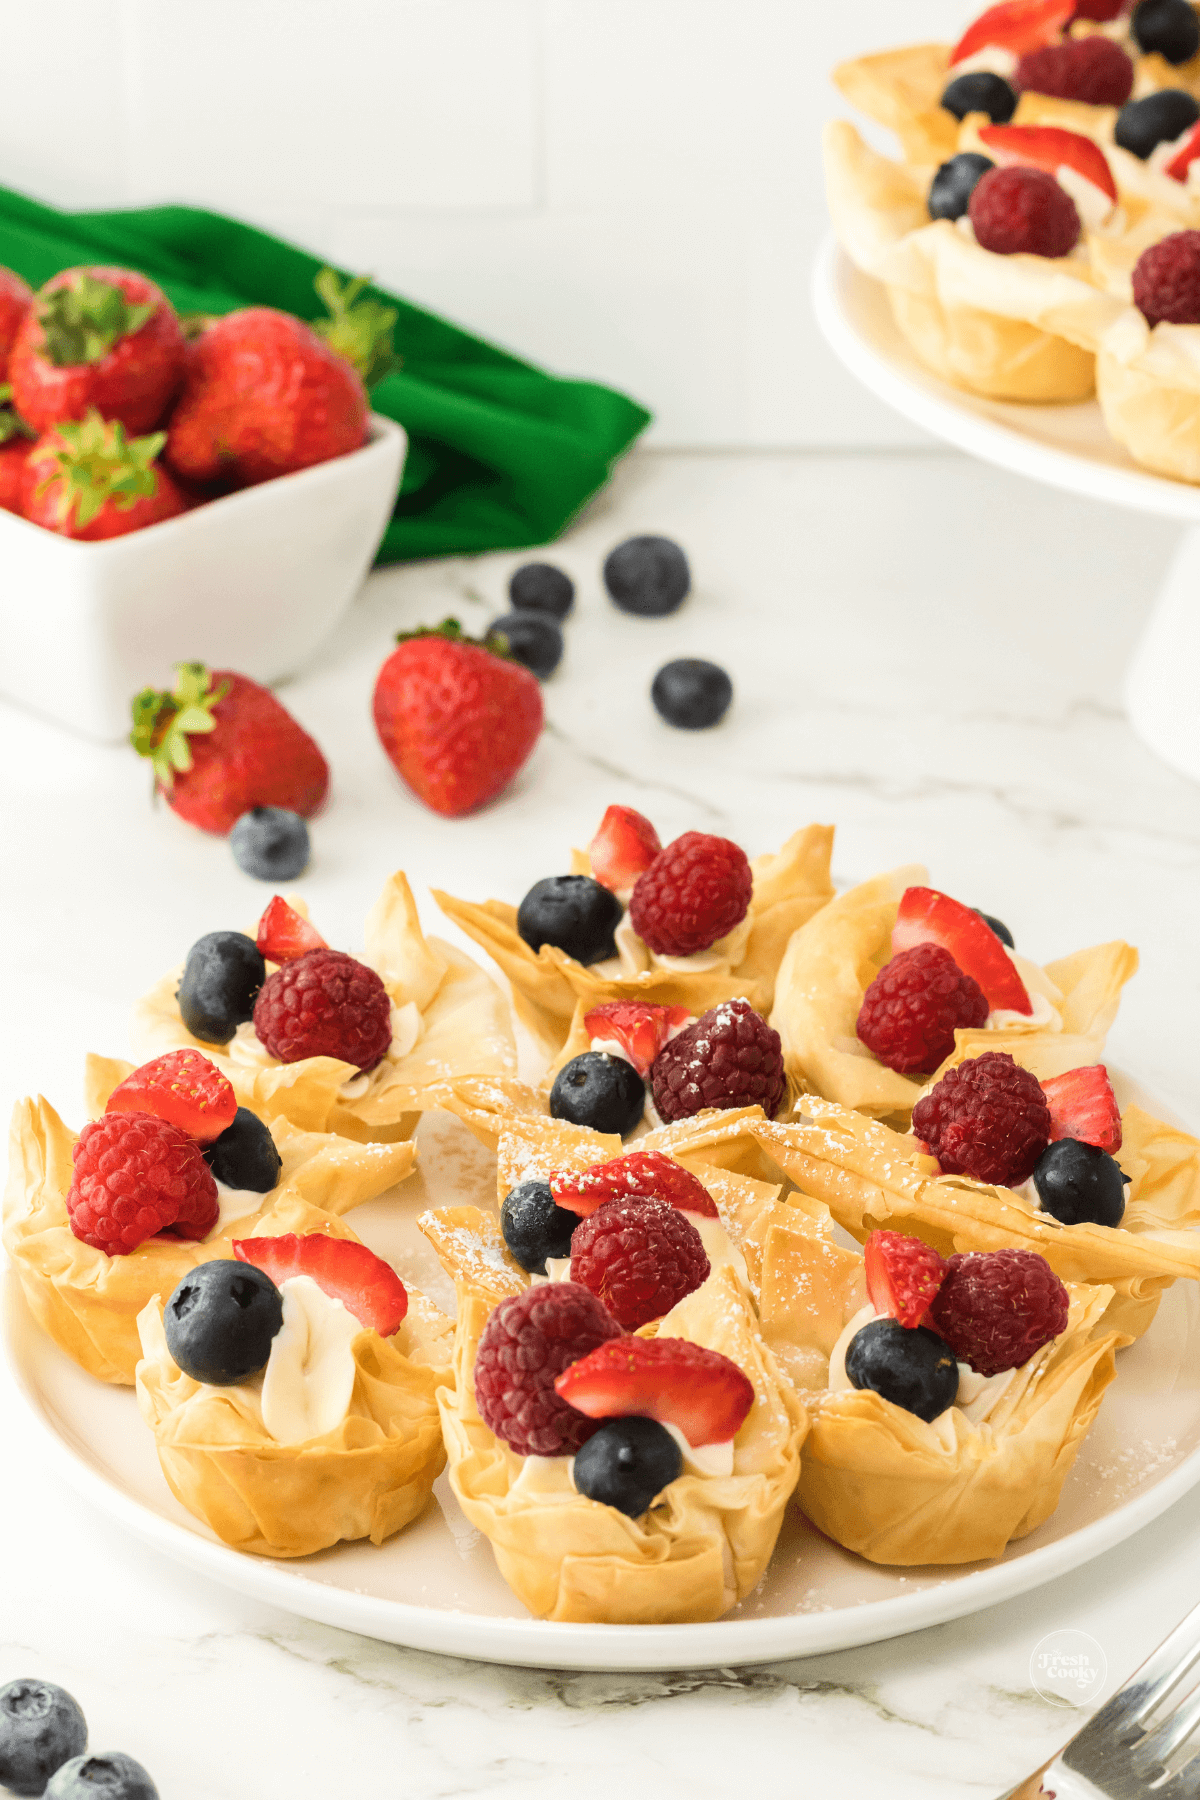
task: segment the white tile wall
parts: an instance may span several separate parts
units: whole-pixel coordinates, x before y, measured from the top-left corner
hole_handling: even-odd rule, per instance
[[[623,385],[656,411],[655,440],[669,445],[876,445],[911,441],[911,434],[834,366],[809,317],[807,273],[825,226],[817,145],[821,123],[841,106],[826,77],[838,57],[900,41],[953,36],[978,7],[965,0],[858,0],[851,8],[814,0],[207,0],[199,9],[176,0],[56,0],[53,8],[0,0],[6,83],[0,115],[0,181],[65,205],[120,205],[178,198],[236,213],[350,265],[550,366]]]

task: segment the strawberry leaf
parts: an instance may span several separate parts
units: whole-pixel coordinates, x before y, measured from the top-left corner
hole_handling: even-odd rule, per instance
[[[433,637],[441,637],[450,642],[481,647],[504,660],[514,661],[507,636],[503,631],[490,631],[480,640],[465,634],[457,618],[449,617],[435,627],[419,627],[411,631],[397,633],[395,640],[397,644]]]
[[[57,484],[56,511],[59,523],[65,525],[73,518],[77,528],[86,527],[110,500],[120,511],[129,511],[140,497],[152,497],[158,489],[158,474],[152,465],[166,441],[166,434],[161,432],[130,440],[119,421],[105,422],[94,409],[81,421],[63,421],[54,428],[54,436],[31,453],[30,462],[44,474],[35,491],[39,499]]]
[[[100,362],[121,338],[135,333],[154,315],[154,303],[130,304],[119,287],[82,273],[72,285],[41,292],[34,304],[44,335],[43,354],[59,368]]]
[[[170,693],[145,688],[132,700],[132,729],[129,740],[137,753],[150,759],[158,787],[169,793],[176,773],[187,773],[194,761],[188,740],[191,735],[205,735],[215,730],[218,722],[213,716],[213,708],[228,691],[228,682],[214,689],[210,670],[203,663],[178,663],[175,689]]]
[[[370,282],[369,275],[343,281],[333,268],[325,267],[314,278],[314,288],[330,316],[313,322],[312,328],[334,350],[354,366],[368,387],[401,366],[401,358],[395,353],[392,338],[398,315],[396,310],[373,298],[362,297]]]

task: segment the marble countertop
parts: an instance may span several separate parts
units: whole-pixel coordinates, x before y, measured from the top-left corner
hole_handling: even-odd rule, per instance
[[[554,872],[614,799],[648,811],[665,839],[688,827],[722,830],[756,855],[814,817],[838,823],[835,875],[845,883],[902,861],[925,860],[936,883],[1004,918],[1038,961],[1117,935],[1141,945],[1143,970],[1126,995],[1108,1052],[1186,1115],[1200,1117],[1193,1021],[1200,1002],[1200,790],[1156,761],[1131,735],[1119,704],[1122,671],[1173,548],[1172,526],[1053,494],[950,454],[634,455],[553,553],[580,586],[564,667],[546,688],[548,731],[513,792],[478,819],[439,821],[402,791],[380,753],[367,712],[371,680],[395,630],[452,613],[475,629],[500,610],[513,555],[412,567],[376,574],[316,667],[284,695],[334,764],[333,793],[302,888],[336,940],[354,941],[383,876],[395,866],[463,895],[519,897],[538,875]],[[1073,1626],[1100,1642],[1114,1687],[1200,1595],[1200,1490],[1120,1549],[1033,1594],[948,1626],[851,1652],[751,1669],[636,1676],[538,1673],[415,1654],[302,1622],[201,1582],[124,1537],[56,1483],[16,1396],[0,1378],[0,1681],[35,1673],[71,1688],[89,1715],[94,1746],[124,1748],[146,1763],[166,1800],[265,1800],[349,1792],[535,1800],[798,1792],[847,1792],[858,1800],[997,1796],[1052,1753],[1083,1719],[1038,1697],[1030,1680],[1030,1654],[1048,1632]],[[125,749],[97,747],[0,707],[5,1031],[0,1036],[0,1101],[40,1089],[76,1118],[83,1052],[127,1053],[129,1003],[204,930],[254,917],[265,891],[237,872],[225,847],[149,804],[148,774]],[[676,535],[692,558],[696,593],[676,618],[643,622],[615,613],[600,590],[599,561],[616,540],[643,529]],[[662,661],[691,652],[724,662],[737,685],[734,711],[712,734],[671,733],[651,712],[648,683]]]

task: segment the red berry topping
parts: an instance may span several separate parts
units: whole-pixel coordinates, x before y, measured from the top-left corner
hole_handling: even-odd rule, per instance
[[[267,959],[279,965],[295,960],[313,950],[328,948],[325,941],[310,923],[299,914],[280,896],[275,895],[269,903],[258,924],[256,941],[258,950]]]
[[[622,1052],[644,1078],[659,1052],[669,1039],[672,1031],[687,1024],[693,1016],[686,1007],[667,1006],[635,1001],[618,1000],[603,1003],[589,1011],[584,1017],[584,1027],[592,1040],[610,1040],[620,1044]]]
[[[1001,941],[977,912],[946,895],[926,887],[907,888],[901,899],[891,941],[893,953],[910,950],[921,944],[934,943],[947,950],[960,970],[981,987],[992,1009],[1007,1009],[1029,1014],[1032,1010],[1028,993]]]
[[[1186,230],[1167,236],[1143,252],[1135,265],[1132,279],[1134,301],[1151,326],[1162,322],[1181,324],[1200,324],[1200,231]]]
[[[686,832],[661,851],[638,880],[630,900],[629,915],[635,932],[657,955],[686,956],[705,950],[737,926],[748,912],[753,884],[749,862],[740,847],[725,838],[698,832]]]
[[[1053,97],[1100,106],[1122,106],[1130,98],[1134,77],[1133,63],[1121,46],[1098,33],[1084,38],[1068,40],[1056,45],[1048,45],[1022,55],[1018,63],[1013,84],[1020,90],[1029,90]]]
[[[946,1173],[960,1173],[991,1185],[1018,1186],[1031,1176],[1040,1155],[1050,1141],[1051,1121],[1046,1098],[1036,1078],[1005,1053],[988,1053],[950,1070],[913,1109],[912,1130],[928,1145]]]
[[[548,1181],[557,1204],[584,1217],[609,1201],[634,1195],[659,1200],[682,1211],[710,1218],[719,1218],[717,1206],[698,1178],[682,1165],[659,1151],[636,1151],[578,1172],[554,1172]]]
[[[940,1288],[947,1265],[938,1252],[918,1238],[885,1230],[875,1230],[867,1238],[864,1248],[865,1272],[868,1296],[877,1314],[896,1319],[906,1327],[913,1328],[925,1324],[930,1305]]]
[[[650,1073],[655,1107],[663,1121],[671,1122],[710,1108],[729,1109],[758,1104],[769,1118],[778,1110],[786,1090],[781,1041],[778,1033],[742,998],[721,1002],[672,1039],[657,1056]]]
[[[979,138],[995,162],[1002,167],[1022,166],[1041,169],[1056,177],[1066,167],[1087,181],[1114,205],[1118,197],[1116,182],[1104,152],[1098,144],[1081,133],[1061,127],[1006,124],[986,126],[980,129]]]
[[[1026,253],[1054,259],[1068,255],[1080,238],[1081,223],[1073,201],[1053,176],[1040,169],[1018,166],[988,170],[974,188],[968,210],[977,241],[983,248],[1000,255]]]
[[[1001,48],[1010,50],[1019,56],[1053,40],[1072,15],[1077,0],[1001,0],[1000,4],[992,5],[972,23],[952,51],[950,62],[953,66],[984,49]]]
[[[634,809],[610,804],[588,849],[593,879],[615,892],[630,889],[662,849],[658,833],[651,822]]]
[[[547,1456],[572,1455],[599,1428],[597,1423],[558,1396],[553,1383],[566,1368],[606,1341],[620,1335],[620,1328],[597,1297],[576,1283],[540,1283],[502,1301],[490,1315],[480,1339],[475,1366],[475,1399],[482,1421],[518,1454]]]
[[[593,1292],[623,1328],[631,1332],[666,1313],[707,1278],[711,1267],[700,1236],[690,1219],[670,1205],[638,1195],[608,1202],[582,1221],[571,1237],[571,1279]]]
[[[1128,0],[1076,0],[1072,20],[1084,19],[1108,23],[1118,17]]]
[[[234,1122],[238,1104],[231,1082],[208,1059],[195,1050],[183,1049],[159,1056],[133,1072],[112,1091],[106,1104],[105,1113],[145,1113],[168,1121],[200,1143],[207,1144],[219,1136]]]
[[[1192,128],[1184,138],[1174,156],[1166,164],[1163,172],[1169,177],[1181,183],[1187,183],[1190,166],[1200,155],[1200,123]]]
[[[253,1017],[255,1033],[271,1054],[285,1064],[316,1056],[334,1057],[351,1064],[364,1074],[377,1066],[391,1043],[390,999],[380,977],[368,966],[341,952],[317,948],[288,963],[267,978],[256,999]]]
[[[1076,1069],[1042,1083],[1051,1121],[1051,1142],[1069,1138],[1093,1145],[1114,1156],[1122,1145],[1122,1125],[1118,1104],[1104,1064]]]
[[[257,1268],[270,1277],[277,1287],[292,1277],[309,1276],[330,1297],[341,1302],[366,1329],[374,1329],[383,1337],[395,1334],[407,1313],[408,1292],[392,1267],[359,1242],[318,1233],[289,1234],[233,1241],[234,1257]]]
[[[934,943],[923,943],[892,956],[866,990],[857,1020],[857,1037],[887,1066],[903,1074],[924,1073],[936,1068],[955,1048],[955,1030],[982,1027],[990,1011],[987,998],[976,981],[962,971],[949,951]]]
[[[195,1141],[175,1124],[145,1113],[113,1113],[83,1127],[73,1151],[74,1175],[66,1201],[72,1231],[78,1239],[110,1255],[126,1255],[160,1232],[174,1230],[176,1234],[199,1240],[217,1223],[219,1204],[215,1181]]]
[[[635,1415],[676,1426],[693,1447],[729,1441],[736,1435],[754,1403],[753,1384],[736,1364],[722,1354],[681,1339],[659,1337],[648,1339],[629,1335],[609,1341],[568,1367],[555,1381],[556,1391],[575,1408],[596,1420]]]
[[[981,1375],[989,1376],[1020,1366],[1065,1329],[1070,1306],[1066,1289],[1042,1256],[1021,1248],[1004,1248],[993,1252],[951,1255],[944,1278],[930,1311],[930,1323],[958,1358]]]

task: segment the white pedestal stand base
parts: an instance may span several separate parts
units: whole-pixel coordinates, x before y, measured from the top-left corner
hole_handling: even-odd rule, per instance
[[[1127,681],[1125,698],[1131,725],[1148,747],[1174,768],[1200,781],[1200,527],[1191,527],[1184,532],[1148,624],[1134,654]]]

